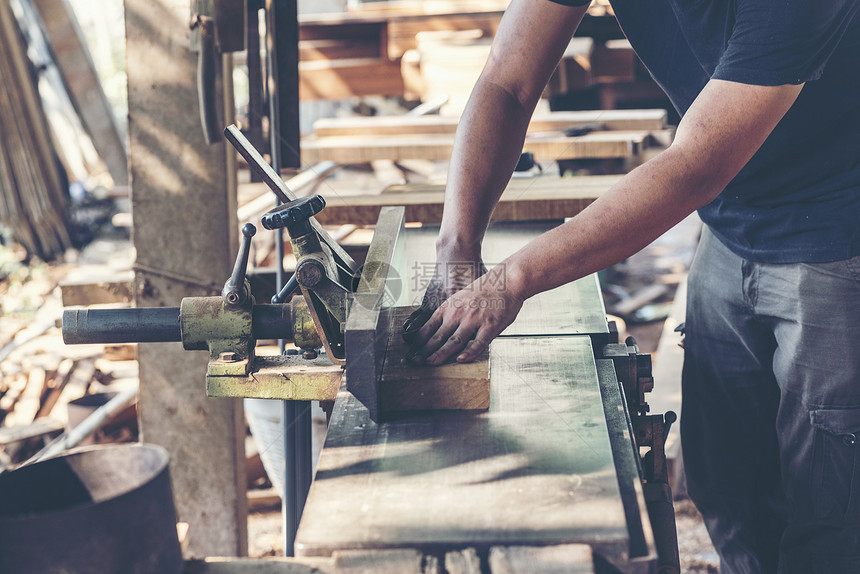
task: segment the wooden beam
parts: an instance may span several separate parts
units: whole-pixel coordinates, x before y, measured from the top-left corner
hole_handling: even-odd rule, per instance
[[[0,446],[4,446],[13,443],[39,437],[46,435],[59,434],[64,430],[64,424],[57,420],[43,417],[35,419],[32,423],[0,428]]]
[[[229,229],[236,229],[235,198],[228,195],[225,142],[207,146],[200,126],[196,80],[197,57],[190,52],[188,23],[189,3],[183,0],[125,0],[129,120],[129,147],[134,246],[136,250],[136,306],[175,306],[183,297],[215,295],[229,274],[238,245],[229,240]],[[247,553],[247,533],[244,437],[245,423],[240,399],[208,399],[205,389],[207,353],[189,353],[178,343],[139,344],[140,380],[140,422],[143,441],[164,445],[171,454],[171,479],[179,520],[190,523],[189,554],[193,557],[227,554],[240,556]]]
[[[65,221],[67,190],[63,189],[60,173],[35,82],[36,78],[32,63],[28,59],[23,39],[9,1],[0,2],[0,79],[0,126],[0,222],[13,230],[13,237],[30,252],[48,260],[63,252],[71,243]]]
[[[73,106],[80,116],[82,123],[96,150],[105,163],[116,185],[121,187],[129,184],[125,139],[121,136],[115,120],[113,110],[104,93],[83,34],[68,0],[34,0],[34,4],[41,16],[46,34]]]
[[[87,306],[96,304],[115,303],[129,304],[133,301],[134,275],[133,271],[113,271],[107,265],[76,269],[60,282],[63,306]],[[80,273],[82,269],[86,273]]]
[[[523,574],[527,572],[535,574],[594,574],[594,567],[591,548],[587,545],[577,544],[562,545],[541,547],[527,546],[491,547],[489,554],[489,564],[492,574]]]
[[[400,59],[407,50],[417,48],[416,36],[419,32],[434,31],[480,30],[483,37],[492,38],[497,31],[503,12],[497,11],[493,12],[434,15],[390,20],[388,26],[388,41],[387,52],[390,59]]]
[[[576,215],[620,180],[621,175],[562,178],[551,176],[528,179],[514,179],[510,181],[493,214],[493,221],[498,222],[508,221],[559,220]],[[372,225],[376,223],[381,209],[387,206],[404,206],[406,222],[441,223],[444,201],[444,184],[406,184],[389,187],[384,193],[377,195],[339,195],[323,193],[326,199],[326,208],[315,217],[321,224],[330,225],[346,224],[363,225]],[[264,184],[242,184],[248,187],[253,186],[263,192]]]
[[[424,574],[423,561],[423,554],[416,549],[386,549],[384,550],[344,550],[334,553],[333,557],[334,569],[337,574],[366,574],[372,572],[376,574]]]
[[[337,136],[322,138],[306,138],[301,141],[304,161],[315,162],[328,160],[343,164],[367,163],[379,159],[401,160],[406,159],[425,159],[437,161],[449,161],[453,148],[454,136],[446,134],[430,134],[426,135],[399,135],[370,137],[360,136]],[[537,158],[547,160],[628,158],[637,156],[648,144],[649,131],[608,131],[590,133],[582,136],[570,137],[555,135],[527,136],[523,150],[534,154]]]
[[[460,122],[460,117],[444,116],[404,116],[380,116],[337,118],[322,118],[313,123],[314,134],[319,137],[355,135],[367,136],[431,134],[453,134]],[[528,132],[558,131],[585,125],[600,124],[604,130],[623,130],[627,131],[648,130],[661,130],[666,128],[667,111],[661,110],[616,110],[572,111],[539,113],[532,118]]]
[[[201,560],[190,560],[185,562],[184,574],[336,574],[332,559],[301,559],[269,557],[264,558],[209,557]]]
[[[396,96],[402,94],[404,89],[400,68],[400,63],[380,58],[352,58],[348,59],[303,61],[299,63],[300,86],[299,87],[300,100],[340,100],[357,96],[380,95]],[[315,162],[303,157],[303,161]]]

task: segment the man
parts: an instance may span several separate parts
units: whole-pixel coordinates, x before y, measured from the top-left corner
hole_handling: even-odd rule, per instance
[[[498,291],[499,282],[449,275],[450,264],[466,262],[482,273],[480,245],[492,211],[519,156],[529,119],[543,88],[585,12],[587,0],[514,0],[503,18],[488,61],[461,120],[451,161],[444,216],[437,244],[437,273],[425,297],[425,309],[404,327],[415,342],[416,359],[434,363],[472,360],[516,317],[524,299],[609,266],[633,254],[697,208],[706,226],[689,281],[682,433],[689,492],[702,513],[721,558],[723,574],[768,572],[816,574],[860,572],[860,353],[854,348],[860,340],[860,13],[860,2],[849,0],[615,0],[612,6],[634,49],[682,115],[673,145],[623,178],[614,188],[569,222],[541,236],[502,263],[507,287]]]

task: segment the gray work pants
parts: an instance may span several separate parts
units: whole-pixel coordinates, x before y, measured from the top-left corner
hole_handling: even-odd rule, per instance
[[[722,574],[845,574],[860,573],[860,258],[821,264],[764,264],[747,261],[730,251],[705,228],[690,274],[687,306],[681,428],[684,459],[690,496],[701,512],[720,557]]]

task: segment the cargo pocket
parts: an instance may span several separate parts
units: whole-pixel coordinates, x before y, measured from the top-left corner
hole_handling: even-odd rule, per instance
[[[816,518],[843,527],[860,525],[860,506],[857,501],[860,494],[860,457],[858,453],[860,438],[860,407],[850,409],[820,409],[810,410],[810,421],[815,429],[813,452],[812,485],[813,505]]]

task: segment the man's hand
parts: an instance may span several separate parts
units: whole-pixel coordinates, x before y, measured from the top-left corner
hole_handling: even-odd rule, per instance
[[[437,262],[435,272],[424,294],[421,306],[413,312],[403,325],[403,336],[405,340],[416,348],[418,332],[440,306],[454,294],[470,285],[474,281],[485,274],[487,270],[482,261],[480,255],[472,254],[445,254],[440,252],[437,256]]]
[[[504,280],[505,266],[500,265],[452,295],[441,305],[415,334],[413,341],[413,352],[409,355],[433,365],[440,364],[456,356],[457,362],[470,362],[477,358],[502,331],[515,319],[523,304],[523,297]]]

